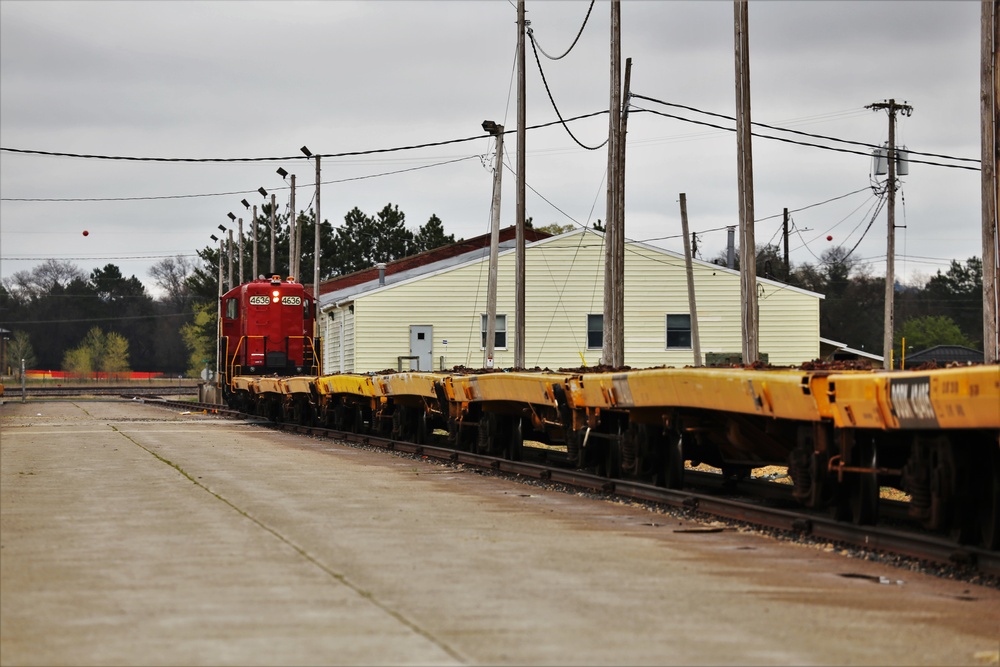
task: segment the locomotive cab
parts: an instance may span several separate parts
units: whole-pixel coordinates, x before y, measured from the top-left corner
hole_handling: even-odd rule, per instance
[[[224,379],[227,384],[238,375],[273,375],[286,376],[318,372],[318,353],[313,336],[315,314],[313,297],[310,291],[290,277],[284,280],[276,275],[269,278],[262,277],[234,288],[221,297],[220,359],[225,359]]]

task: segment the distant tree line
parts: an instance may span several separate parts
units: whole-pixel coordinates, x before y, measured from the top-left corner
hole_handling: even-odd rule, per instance
[[[769,245],[758,249],[756,263],[758,277],[770,278],[825,295],[820,304],[820,330],[822,336],[874,354],[883,355],[885,277],[872,275],[869,267],[853,261],[845,249],[833,248],[823,253],[816,264],[805,263],[786,268],[778,246]],[[948,269],[909,285],[895,283],[895,317],[894,348],[896,359],[900,358],[902,338],[909,350],[918,351],[936,345],[959,345],[982,350],[983,329],[982,260],[973,256],[963,263],[952,260]],[[726,257],[720,256],[712,261],[724,265]]]
[[[74,264],[50,259],[30,270],[17,272],[0,283],[0,326],[12,332],[6,345],[7,367],[16,372],[23,358],[27,368],[52,370],[61,369],[81,374],[133,370],[196,375],[206,366],[214,366],[217,326],[219,246],[209,246],[197,251],[197,261],[184,256],[165,258],[149,271],[162,296],[154,299],[136,276],[127,277],[112,263],[86,274]],[[374,215],[366,215],[355,206],[336,230],[325,219],[321,226],[321,279],[327,279],[452,243],[455,236],[445,234],[442,222],[435,214],[414,232],[405,226],[405,214],[391,203]],[[315,214],[312,210],[299,213],[302,242],[300,279],[311,286],[314,263]],[[287,275],[289,261],[289,214],[275,214],[275,267],[278,274]],[[258,274],[270,274],[270,206],[266,204],[256,222],[258,242]],[[252,279],[253,220],[246,225],[243,238],[244,280]],[[237,281],[238,256],[234,257],[233,282]],[[223,254],[224,269],[228,271],[228,256]],[[236,238],[233,252],[238,252],[239,242]]]
[[[116,372],[128,369],[194,376],[207,366],[213,368],[216,349],[219,247],[213,244],[197,251],[197,261],[181,256],[163,259],[149,271],[163,295],[154,299],[136,276],[127,277],[112,263],[87,275],[71,263],[51,260],[5,279],[0,286],[0,327],[13,331],[7,343],[8,366],[17,366],[23,357],[28,368]],[[882,354],[884,278],[872,275],[867,267],[852,261],[845,251],[831,248],[816,263],[786,267],[776,246],[768,245],[757,250],[757,274],[825,295],[820,304],[820,334],[874,354]],[[956,262],[917,285],[896,285],[896,353],[904,336],[908,348],[918,350],[939,344],[957,344],[982,349],[982,262],[974,256],[963,263]],[[325,220],[321,226],[321,279],[325,280],[455,242],[436,214],[414,231],[406,227],[404,213],[391,202],[372,216],[352,207],[336,230]],[[312,210],[298,214],[302,232],[301,276],[309,286],[313,272],[315,216]],[[266,206],[257,221],[259,274],[270,273],[270,208]],[[276,215],[275,271],[284,275],[288,266],[288,216]],[[252,278],[253,222],[243,232],[244,281]],[[557,233],[568,231],[567,226],[550,225],[538,228]],[[238,265],[234,257],[234,283]],[[713,260],[724,265],[723,256]],[[222,257],[228,271],[228,256]]]

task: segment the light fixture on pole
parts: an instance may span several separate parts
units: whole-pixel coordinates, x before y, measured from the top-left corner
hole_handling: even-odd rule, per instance
[[[484,367],[491,369],[494,365],[494,359],[496,328],[496,310],[498,270],[499,221],[500,217],[502,164],[503,146],[503,126],[487,119],[482,124],[483,130],[496,138],[497,146],[497,153],[493,184],[491,227],[487,305],[487,315],[486,332],[484,344]]]
[[[289,228],[289,271],[288,275],[298,278],[300,270],[299,263],[299,247],[300,245],[295,204],[295,175],[292,173],[291,178],[289,209],[290,207]],[[283,168],[279,167],[276,171],[285,181],[290,174]]]
[[[230,211],[227,215],[230,219],[230,220],[235,222],[236,218],[236,216],[231,212]]]
[[[320,273],[320,261],[321,243],[320,232],[322,220],[320,207],[321,191],[321,157],[318,153],[315,157],[315,193],[314,197],[315,205],[315,223],[313,267],[313,290],[314,320],[314,340],[319,340],[319,321]],[[321,355],[316,355],[315,361],[317,374],[322,374]],[[306,158],[313,157],[313,153],[304,144],[300,149]]]
[[[270,227],[270,237],[271,241],[270,246],[270,275],[274,275],[275,271],[275,214],[274,195],[271,195],[271,207],[270,214],[271,218]],[[262,186],[257,190],[264,198],[266,203],[268,196],[268,192]]]
[[[251,280],[256,279],[257,277],[257,233],[256,210],[256,205],[254,205],[252,212],[251,225],[253,236],[253,255]],[[248,211],[252,208],[250,204],[245,198],[240,201]],[[242,248],[241,250],[241,259],[243,255]],[[242,242],[242,229],[241,231],[241,244]]]
[[[232,231],[220,224],[217,228],[222,231],[224,235],[228,232],[227,261],[228,265],[227,282],[227,288],[232,289],[234,285],[232,281],[233,269],[233,261],[232,245],[233,247]],[[234,217],[232,213],[229,213],[229,216]]]

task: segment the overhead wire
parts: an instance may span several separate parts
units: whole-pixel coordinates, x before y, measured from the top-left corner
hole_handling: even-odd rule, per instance
[[[547,58],[551,60],[560,60],[570,53],[575,46],[582,35],[590,16],[596,0],[591,0],[591,2],[586,15],[580,28],[575,38],[567,50],[561,56],[552,56],[546,53],[539,43],[537,46],[538,50]],[[531,32],[530,27],[527,31]]]

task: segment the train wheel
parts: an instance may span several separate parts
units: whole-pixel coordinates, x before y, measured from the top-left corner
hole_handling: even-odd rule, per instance
[[[661,475],[662,479],[661,486],[670,489],[682,489],[684,472],[683,435],[672,430],[668,430],[662,442],[663,452],[663,467]]]
[[[416,444],[427,444],[429,431],[427,421],[427,416],[424,409],[419,409],[419,413],[415,416],[413,440]]]
[[[507,458],[512,461],[521,461],[523,457],[523,436],[522,419],[519,417],[511,417],[509,420],[509,434],[506,439],[507,443]]]
[[[979,541],[983,548],[995,550],[1000,548],[1000,450],[991,443],[986,443],[985,448],[988,453],[984,458],[985,465],[980,469],[979,498],[982,504],[979,509]]]
[[[606,440],[604,453],[605,455],[601,465],[601,471],[607,478],[618,478],[622,477],[622,451],[624,442],[626,435],[619,425],[614,436]]]
[[[977,503],[976,514],[979,519],[978,526],[980,546],[990,550],[1000,549],[1000,450],[991,443],[987,443],[982,447],[983,455],[975,458],[983,463],[975,472],[977,492],[973,495]]]
[[[396,406],[392,414],[392,425],[391,438],[398,440],[407,440],[409,437],[409,410],[404,406]]]
[[[347,423],[348,419],[348,415],[346,407],[342,402],[337,402],[333,409],[332,424],[333,429],[340,431],[344,431],[348,430],[349,424]]]
[[[498,437],[498,417],[494,414],[488,412],[483,414],[479,421],[477,439],[475,444],[474,451],[478,453],[484,453],[491,452],[495,450]]]
[[[354,408],[352,424],[353,432],[359,434],[364,434],[368,432],[365,422],[365,412],[363,408],[359,406]]]
[[[838,518],[847,519],[858,525],[874,525],[878,519],[879,487],[877,473],[873,471],[877,466],[877,450],[874,442],[869,439],[856,441],[854,460],[861,466],[871,468],[872,472],[849,474],[845,479],[840,492]]]

